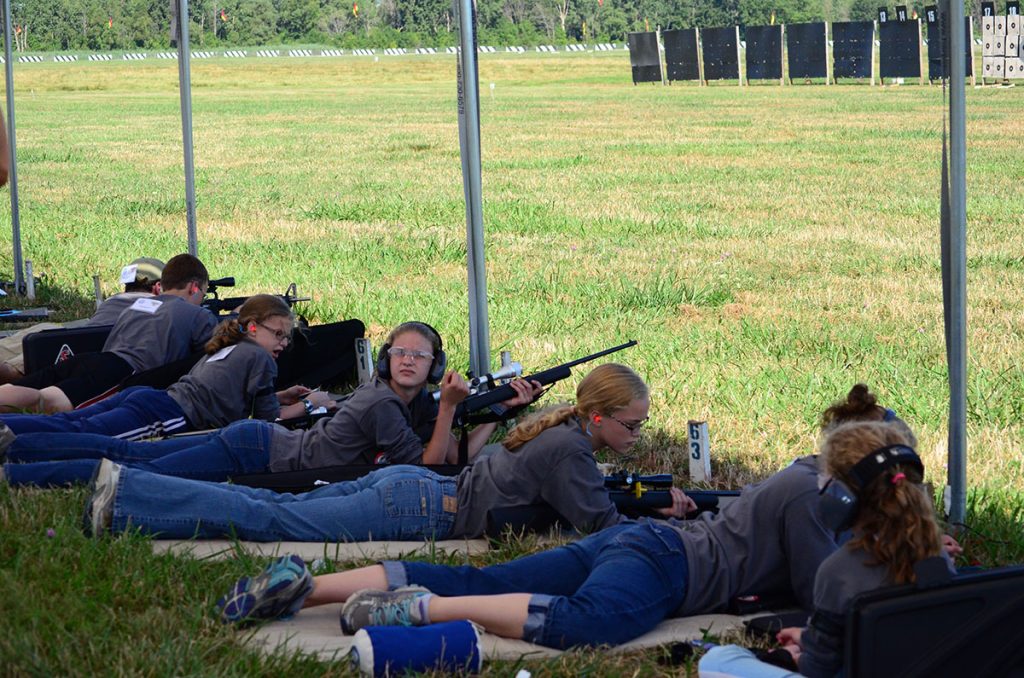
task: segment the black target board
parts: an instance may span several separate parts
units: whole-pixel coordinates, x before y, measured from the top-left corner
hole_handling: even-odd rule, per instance
[[[782,25],[770,25],[768,26],[746,26],[746,55],[745,59],[747,79],[771,79],[782,80]]]
[[[737,27],[703,28],[701,34],[701,39],[704,69],[704,76],[706,80],[739,79],[738,40]]]
[[[681,29],[679,30],[666,30],[662,32],[662,39],[664,44],[667,76],[668,81],[700,80],[700,76],[697,33],[697,29]]]
[[[628,34],[628,45],[632,70],[632,77],[634,85],[640,82],[662,82],[662,71],[657,36],[656,32],[634,32]]]
[[[891,21],[879,25],[880,48],[879,53],[881,78],[916,77],[921,77],[920,48],[920,31],[919,24],[917,20],[901,22]]]
[[[834,78],[872,78],[872,63],[874,24],[871,20],[857,22],[832,22],[833,48],[833,70]]]
[[[929,6],[925,11],[927,22],[927,37],[928,69],[929,79],[936,80],[948,77],[944,58],[945,42],[942,38],[943,30],[947,17],[946,13],[935,11]],[[965,53],[965,73],[971,75],[973,68],[973,38],[971,28],[971,17],[964,17]]]
[[[801,78],[827,78],[826,25],[823,21],[814,23],[792,24],[786,26],[786,44],[789,58],[788,67],[790,80]]]

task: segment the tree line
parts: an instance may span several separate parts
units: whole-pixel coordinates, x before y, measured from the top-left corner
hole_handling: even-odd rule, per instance
[[[630,31],[679,28],[872,19],[885,0],[477,0],[479,43],[502,46],[624,41]],[[458,25],[451,0],[189,0],[191,43],[198,48],[310,43],[343,48],[449,46],[458,42]],[[11,12],[16,49],[24,51],[161,49],[170,47],[171,0],[13,0]],[[913,11],[923,15],[923,4],[907,3]],[[977,14],[979,0],[970,0],[971,9]]]

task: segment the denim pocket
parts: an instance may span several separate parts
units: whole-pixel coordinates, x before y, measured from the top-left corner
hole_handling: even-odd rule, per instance
[[[404,479],[391,482],[384,492],[384,507],[386,514],[390,517],[422,517],[430,514],[430,496],[429,485],[432,481],[420,479]]]
[[[620,533],[614,538],[614,542],[620,546],[640,551],[653,556],[662,556],[683,553],[684,549],[681,540],[675,530],[666,526],[644,522],[636,525]]]

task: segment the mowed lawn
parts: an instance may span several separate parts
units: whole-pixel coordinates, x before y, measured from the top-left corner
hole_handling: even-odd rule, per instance
[[[492,350],[507,350],[531,372],[635,337],[641,344],[615,357],[639,370],[652,387],[651,423],[631,467],[686,475],[686,420],[709,421],[715,486],[732,487],[767,475],[815,446],[817,415],[858,380],[867,383],[918,432],[929,479],[939,487],[945,480],[947,393],[938,231],[943,92],[940,86],[631,85],[628,56],[620,54],[482,56],[480,60],[483,178]],[[444,334],[450,364],[463,370],[468,362],[465,228],[453,57],[383,57],[192,61],[199,253],[215,277],[235,275],[239,293],[282,291],[292,282],[315,299],[299,309],[314,323],[360,317],[378,346],[390,326],[410,318],[428,320]],[[92,274],[101,274],[111,294],[120,266],[140,254],[167,258],[187,247],[176,64],[152,62],[18,65],[15,71],[23,251],[42,275],[41,300],[70,318],[89,312]],[[278,670],[247,655],[205,615],[217,589],[253,563],[207,564],[148,556],[143,539],[88,546],[74,531],[82,492],[0,491],[3,579],[31,577],[36,598],[28,601],[9,580],[0,585],[0,599],[19,599],[17,620],[36,620],[39,627],[0,641],[0,651],[29,652],[24,669],[99,670],[113,647],[128,670],[146,671],[144,650],[124,647],[135,628],[171,672],[198,671],[213,661],[218,672]],[[972,492],[966,537],[970,558],[988,565],[1020,560],[1024,327],[1024,208],[1020,118],[1024,89],[968,89],[968,471]],[[70,625],[38,611],[87,590],[107,601],[75,612]],[[607,665],[588,655],[549,665],[553,672],[634,671],[629,660]],[[126,606],[126,627],[94,645],[87,630]],[[85,562],[105,584],[51,582]],[[0,268],[11,276],[9,215],[0,217]],[[546,399],[570,398],[576,382],[559,384]],[[46,649],[52,632],[78,648]],[[116,589],[123,578],[132,579],[132,595]],[[128,571],[106,572],[119,557]],[[300,663],[302,671],[321,672],[323,665]]]

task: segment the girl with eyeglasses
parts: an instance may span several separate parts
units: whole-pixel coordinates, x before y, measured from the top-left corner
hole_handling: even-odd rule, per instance
[[[279,417],[300,416],[308,406],[333,405],[328,396],[299,385],[275,393],[273,387],[277,372],[276,360],[290,342],[294,320],[290,307],[278,296],[259,294],[246,299],[237,317],[219,323],[205,348],[206,355],[184,376],[166,390],[143,387],[130,388],[87,408],[50,415],[3,415],[1,419],[16,435],[6,451],[8,463],[4,474],[11,484],[49,484],[55,471],[61,483],[88,480],[96,462],[69,464],[31,463],[100,458],[93,444],[104,447],[167,434],[222,427],[247,417],[270,421]],[[144,453],[126,459],[149,457]]]
[[[264,420],[241,419],[246,413],[221,423],[225,428],[208,434],[150,442],[133,442],[102,435],[79,434],[66,438],[33,433],[19,436],[7,451],[11,461],[41,463],[5,465],[4,473],[9,483],[55,486],[88,481],[101,458],[132,464],[157,473],[222,482],[234,474],[305,469],[348,464],[442,463],[454,447],[450,431],[456,407],[468,393],[468,384],[455,372],[446,373],[440,336],[426,323],[410,322],[397,326],[381,349],[375,379],[357,388],[333,416],[319,420],[307,430],[291,430]],[[268,342],[266,351],[279,351],[291,326],[290,309],[287,316],[241,316],[238,329],[226,331],[236,342],[236,350],[249,342],[240,342],[241,336]],[[318,405],[335,405],[326,394],[296,386],[278,395],[296,404],[282,412],[285,417],[311,413]],[[496,425],[486,424],[472,431],[469,442],[471,455],[481,447]],[[538,391],[521,381],[513,384],[519,395],[505,404],[516,406],[530,402]],[[440,383],[440,403],[435,403],[425,388],[428,382]],[[197,367],[217,365],[216,354]]]
[[[95,534],[137,529],[170,538],[235,536],[244,540],[361,541],[372,539],[440,539],[481,536],[484,532],[489,511],[545,501],[581,531],[598,531],[623,522],[604,487],[604,477],[595,464],[594,451],[605,447],[621,455],[637,442],[636,430],[648,415],[648,387],[630,368],[612,364],[597,367],[578,385],[576,405],[553,409],[531,417],[509,434],[502,448],[490,450],[455,477],[440,475],[420,466],[398,465],[380,469],[358,480],[331,484],[303,494],[277,494],[269,490],[167,477],[104,460],[93,482],[94,490],[87,509],[89,528]],[[677,489],[673,508],[662,510],[667,515],[681,516],[694,504]],[[522,385],[527,396],[539,386]]]

